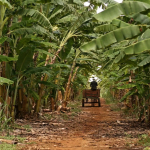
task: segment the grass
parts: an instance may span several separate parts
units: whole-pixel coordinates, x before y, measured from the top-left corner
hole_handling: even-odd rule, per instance
[[[69,113],[65,112],[67,113],[64,113],[60,114],[60,117],[65,120],[73,119],[75,117],[81,112],[81,107],[80,109],[81,103],[81,101],[72,101],[74,102],[70,102],[67,106],[68,107],[72,108],[71,109]]]
[[[109,105],[111,110],[114,111],[121,111],[121,107],[119,105],[118,101],[110,97],[105,99],[106,104],[108,104]]]
[[[114,102],[115,103],[108,104],[110,105],[110,109],[114,111],[121,111],[121,109],[118,105],[118,104]]]
[[[29,133],[31,130],[31,126],[29,125],[24,125],[23,128],[25,128]]]
[[[2,143],[1,145],[0,143],[0,150],[16,150],[16,145],[6,144]]]
[[[142,150],[150,150],[150,147],[147,147]]]
[[[150,136],[146,134],[144,134],[139,137],[139,142],[138,143],[143,146],[146,147],[148,146],[150,150]]]
[[[0,150],[17,150],[17,146],[13,144],[1,143],[0,144]],[[16,140],[20,143],[23,143],[25,139],[26,138],[23,138],[19,136],[7,136],[3,137],[5,136],[0,136],[0,139],[12,140]]]
[[[18,136],[7,136],[3,137],[5,136],[0,136],[0,139],[12,140],[16,140],[20,143],[24,143],[22,142],[26,139],[25,138]]]
[[[65,114],[60,114],[60,117],[64,120],[69,120],[69,118],[68,114],[64,113]]]
[[[81,101],[76,101],[74,102],[70,102],[68,105],[68,107],[71,107],[71,112],[76,113],[80,113],[81,111],[80,104],[81,106]]]
[[[71,116],[70,114],[71,118],[72,118],[76,117],[81,111],[81,101],[76,101],[74,102],[70,102],[68,105],[69,108],[70,106],[71,110]]]
[[[55,117],[51,114],[44,114],[44,118],[48,120],[50,120]]]
[[[131,138],[132,136],[132,135],[125,132],[125,134],[127,138]]]

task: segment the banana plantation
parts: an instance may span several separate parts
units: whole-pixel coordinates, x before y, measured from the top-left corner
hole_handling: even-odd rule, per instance
[[[143,117],[147,123],[150,123],[150,0],[125,0],[121,3],[111,0],[90,0],[88,7],[83,4],[88,0],[0,0],[0,108],[2,111],[1,115],[5,115],[7,118],[11,118],[12,122],[16,118],[23,118],[27,115],[34,115],[38,116],[42,108],[48,108],[52,111],[57,110],[60,102],[58,98],[61,92],[63,107],[66,108],[68,103],[74,99],[78,95],[87,87],[90,76],[94,74],[100,79],[99,83],[102,96],[106,96],[109,92],[114,99],[128,107],[141,121]],[[97,13],[97,9],[101,6],[103,8],[103,12]]]

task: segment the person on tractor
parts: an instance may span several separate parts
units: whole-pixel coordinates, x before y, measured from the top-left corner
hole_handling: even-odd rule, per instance
[[[98,85],[97,82],[96,82],[94,77],[93,76],[93,80],[90,84],[91,90],[96,90]]]

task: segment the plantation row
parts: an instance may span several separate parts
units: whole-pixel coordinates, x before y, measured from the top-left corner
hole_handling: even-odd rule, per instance
[[[100,84],[101,92],[105,97],[110,91],[115,98],[113,92],[121,89],[123,90],[127,89],[117,101],[124,102],[137,114],[141,114],[137,117],[142,118],[144,115],[149,122],[150,111],[149,104],[150,96],[149,81],[150,67],[149,69],[150,57],[149,53],[150,45],[150,20],[149,16],[150,6],[150,1],[140,2],[140,0],[124,0],[124,2],[119,4],[113,0],[90,0],[89,6],[85,7],[83,3],[87,0],[51,0],[50,2],[46,0],[0,0],[0,97],[2,113],[6,118],[24,117],[26,114],[30,114],[34,110],[34,114],[38,114],[42,108],[49,108],[56,111],[58,104],[58,93],[62,92],[62,101],[67,102],[73,99],[82,89],[86,88],[89,76],[95,73],[101,80]],[[97,9],[101,4],[104,11],[97,15]]]

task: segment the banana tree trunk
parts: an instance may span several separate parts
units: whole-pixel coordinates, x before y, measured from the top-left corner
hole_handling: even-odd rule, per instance
[[[70,95],[68,95],[70,87],[72,75],[73,75],[73,71],[75,67],[76,63],[76,61],[74,61],[72,65],[70,73],[67,84],[65,92],[64,100],[65,102],[69,101],[69,97],[68,96]],[[66,107],[66,106],[65,105],[65,107]]]
[[[3,25],[4,11],[4,6],[2,5],[0,5],[0,39],[2,36],[2,31]],[[3,101],[1,99],[3,91],[2,93],[2,90],[3,86],[1,84],[0,87],[0,101]],[[0,61],[0,78],[2,75],[2,64]],[[2,55],[2,51],[1,46],[0,44],[0,55]]]
[[[60,69],[58,74],[57,75],[55,82],[55,83],[57,86],[56,93],[54,101],[55,109],[56,110],[58,106],[57,105],[58,100],[59,86],[59,82],[60,84],[59,80],[61,75],[61,69]],[[52,103],[51,102],[51,104],[52,104]],[[54,107],[54,106],[53,105],[53,107]]]
[[[1,96],[4,101],[6,98],[6,85],[2,85],[2,89],[1,87],[2,91]],[[6,77],[5,74],[5,72],[6,62],[2,62],[2,66],[1,64],[2,68],[2,77]]]
[[[55,55],[52,59],[50,63],[50,64],[54,64],[55,61],[58,56],[58,55],[67,41],[67,40],[73,36],[74,32],[69,31],[66,37],[63,38],[60,45],[60,48],[56,51]],[[43,93],[44,87],[46,87],[42,84],[39,90],[39,99],[36,106],[35,112],[38,113],[40,109],[41,104],[41,100]],[[47,81],[48,77],[45,73],[44,80],[41,81]],[[49,58],[49,55],[46,57]],[[48,61],[45,62],[47,63]],[[46,59],[48,60],[50,59]]]
[[[5,7],[2,5],[0,5],[0,39],[2,36],[2,32],[3,26],[3,22],[5,11]],[[0,48],[0,55],[1,53],[1,46]]]
[[[71,81],[73,83],[75,79],[77,72],[79,68],[80,67],[76,67],[76,68]],[[67,96],[69,99],[71,91],[72,90],[70,86],[69,91]]]
[[[6,18],[4,19],[6,9],[4,5],[0,5],[0,38],[2,38],[3,27],[5,23],[8,19],[9,18]],[[0,102],[2,97],[3,100],[6,98],[2,96],[6,95],[6,90],[5,92],[3,91],[5,87],[1,85],[0,88]],[[4,75],[2,74],[4,74],[6,73],[2,71],[4,71],[3,65],[6,65],[0,62],[0,77]],[[2,47],[1,49],[2,45],[0,43],[0,55],[2,55]]]
[[[41,102],[43,94],[43,89],[44,91],[45,85],[43,84],[41,84],[39,90],[39,100],[37,102],[35,109],[35,113],[38,113],[40,110]],[[62,46],[61,48],[56,51],[58,52],[56,52],[54,57],[52,59],[50,63],[50,64],[54,64],[55,61],[59,53],[62,49]],[[44,78],[41,79],[41,81],[47,81],[48,77],[48,76],[49,75],[45,74]],[[46,62],[45,63],[45,67],[47,65],[50,58],[49,54],[48,56],[47,54]],[[49,51],[50,53],[50,50]]]
[[[43,93],[43,92],[45,85],[44,84],[40,84],[39,91],[39,98],[35,107],[35,113],[38,113],[40,111],[41,101]],[[47,55],[45,63],[45,67],[47,65],[50,58],[50,57],[51,56]],[[45,76],[41,78],[41,81],[47,81],[48,76],[47,75],[46,73]],[[50,48],[49,51],[47,52],[50,52]]]

